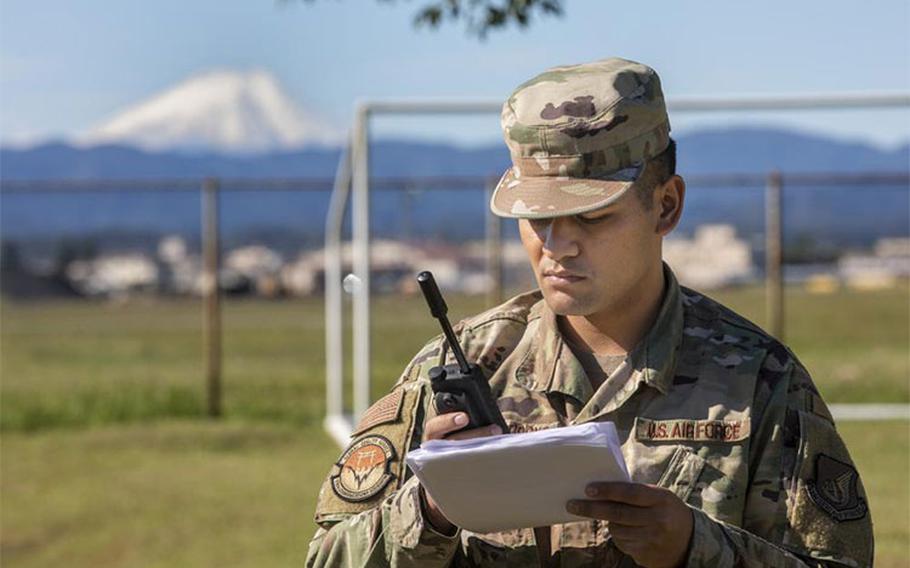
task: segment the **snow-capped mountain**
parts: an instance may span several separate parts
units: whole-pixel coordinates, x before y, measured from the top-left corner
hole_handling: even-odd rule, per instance
[[[274,77],[266,71],[256,70],[248,72],[214,71],[190,78],[125,110],[79,137],[78,143],[88,145],[107,143],[125,144],[149,150],[195,149],[245,153],[270,151],[298,147],[309,144],[337,145],[341,138],[340,132],[321,119],[300,109],[284,92]]]

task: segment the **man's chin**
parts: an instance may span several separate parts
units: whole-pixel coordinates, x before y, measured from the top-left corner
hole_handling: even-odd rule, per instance
[[[594,312],[590,306],[590,302],[586,301],[582,298],[570,295],[562,291],[544,290],[544,299],[551,310],[557,315],[564,316],[576,315],[581,316],[587,315]]]

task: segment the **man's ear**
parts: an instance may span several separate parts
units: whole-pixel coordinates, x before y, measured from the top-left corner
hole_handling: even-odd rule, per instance
[[[679,175],[673,175],[655,190],[654,194],[656,210],[659,214],[656,230],[661,236],[667,236],[678,224],[683,210],[686,187],[685,181]]]

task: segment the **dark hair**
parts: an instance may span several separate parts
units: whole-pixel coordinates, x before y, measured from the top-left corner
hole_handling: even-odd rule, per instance
[[[639,178],[633,186],[636,195],[645,209],[650,210],[652,206],[652,193],[654,188],[664,183],[676,174],[676,162],[677,154],[675,141],[670,137],[668,146],[663,151],[652,158],[646,164],[644,170]]]

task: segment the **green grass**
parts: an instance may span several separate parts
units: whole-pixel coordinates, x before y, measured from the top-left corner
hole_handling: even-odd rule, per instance
[[[204,415],[201,307],[197,301],[136,302],[124,305],[87,302],[60,302],[49,304],[2,304],[0,411],[0,428],[31,431],[46,427],[85,425]],[[317,300],[274,301],[226,301],[223,319],[223,382],[225,411],[229,416],[302,425],[319,423],[324,413],[324,334],[322,302]],[[378,298],[373,330],[375,391],[377,395],[396,379],[404,366],[427,338],[438,333],[434,321],[426,314],[422,298],[415,297],[406,301]],[[478,300],[455,301],[452,306],[465,306],[461,313],[482,308]]]
[[[3,481],[0,547],[4,566],[132,566],[155,567],[188,566],[301,566],[306,544],[313,530],[312,516],[318,484],[339,452],[320,431],[273,424],[221,424],[198,421],[3,435]]]
[[[3,302],[0,306],[0,353],[0,429],[26,431],[50,428],[203,416],[204,402],[201,304],[193,300],[156,300],[116,304],[72,301],[41,304]],[[788,291],[787,341],[810,370],[828,402],[873,401],[910,403],[910,294],[905,284],[900,289],[874,293],[844,292],[824,296]],[[304,425],[317,424],[324,413],[324,346],[323,305],[319,299],[283,301],[233,300],[224,302],[224,408],[229,417]],[[420,297],[377,297],[373,310],[373,394],[378,397],[397,378],[405,364],[427,339],[439,332]],[[760,324],[763,318],[764,300],[762,289],[750,288],[719,293],[715,296]],[[483,309],[481,298],[450,297],[449,302],[453,320]]]
[[[872,513],[875,538],[875,567],[910,567],[908,555],[910,548],[910,423],[903,421],[874,423],[840,423],[838,428],[858,468],[869,498],[869,506]]]
[[[318,487],[339,451],[320,429],[271,423],[181,421],[163,423],[27,433],[4,433],[3,442],[0,552],[4,565],[24,568],[62,565],[74,568],[127,566],[262,567],[300,565],[315,527],[312,518]],[[868,493],[876,533],[876,566],[884,568],[907,566],[906,552],[910,543],[910,438],[906,422],[887,423],[845,423],[839,426],[861,473]]]

